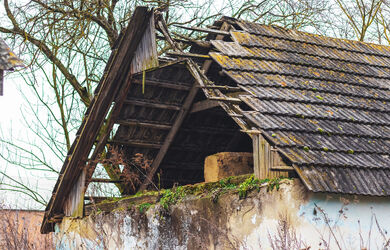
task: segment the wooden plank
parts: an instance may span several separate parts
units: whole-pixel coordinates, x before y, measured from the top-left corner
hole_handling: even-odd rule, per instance
[[[176,52],[172,51],[170,52],[166,52],[167,55],[175,57],[193,58],[202,59],[210,59],[210,56],[208,55],[200,54],[190,53]]]
[[[211,86],[201,86],[201,88],[208,89],[216,89],[230,91],[239,91],[242,89],[239,87],[234,87],[222,85],[213,85]]]
[[[272,166],[271,169],[273,171],[294,171],[294,168],[291,166],[285,166],[281,165],[283,166]]]
[[[159,66],[158,57],[157,46],[155,34],[156,34],[154,24],[155,22],[154,17],[153,12],[149,19],[148,24],[144,32],[141,40],[138,45],[131,63],[131,70],[130,70],[132,74],[144,71],[150,68],[157,67]]]
[[[242,100],[238,98],[228,97],[210,97],[207,99],[212,100],[226,102],[233,103],[237,104],[242,103]]]
[[[259,140],[259,134],[256,134],[252,136],[253,146],[253,150],[254,168],[254,174],[256,178],[260,179],[260,155],[259,145],[260,147]]]
[[[256,178],[262,179],[267,178],[274,178],[282,176],[288,177],[288,171],[293,171],[292,167],[284,163],[279,154],[277,150],[273,149],[271,145],[267,142],[261,134],[252,134],[253,145],[254,165],[254,171]]]
[[[170,89],[183,90],[187,91],[191,89],[191,86],[189,85],[184,84],[180,84],[173,82],[160,81],[160,80],[145,79],[145,85],[148,86],[148,85],[161,87]],[[142,84],[142,80],[140,79],[133,79],[133,83],[138,84]]]
[[[174,25],[174,26],[185,29],[195,31],[207,33],[220,35],[225,36],[230,36],[230,33],[226,31],[211,29],[207,28],[195,27],[188,27],[181,25]]]
[[[153,108],[165,109],[176,110],[180,110],[181,106],[177,105],[160,103],[153,103],[146,100],[140,100],[130,99],[126,99],[125,101],[124,99],[124,104],[129,104],[133,105],[146,107]]]
[[[218,101],[204,100],[202,101],[200,101],[193,104],[191,109],[190,113],[194,113],[209,109],[216,107],[220,106],[219,105]]]
[[[163,144],[153,143],[144,142],[140,141],[133,141],[117,140],[113,140],[111,141],[107,141],[108,144],[124,145],[141,148],[152,148],[157,149],[161,148]]]
[[[86,172],[85,168],[84,168],[76,183],[73,186],[71,190],[64,203],[64,215],[66,216],[79,218],[83,217],[84,200],[85,186],[85,182]]]
[[[114,123],[125,126],[138,126],[148,128],[156,129],[167,130],[171,129],[172,125],[162,124],[148,122],[144,122],[136,120],[118,120]]]

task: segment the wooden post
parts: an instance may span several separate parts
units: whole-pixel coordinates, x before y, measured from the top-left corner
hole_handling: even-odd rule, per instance
[[[254,135],[252,135],[253,146],[253,150],[254,168],[254,174],[256,178],[260,178],[260,170],[259,153],[259,136],[261,135],[256,134]]]
[[[65,216],[77,217],[79,218],[83,217],[84,199],[85,189],[86,191],[85,185],[86,169],[84,168],[82,172],[77,181],[72,188],[64,204],[64,212]]]
[[[254,170],[254,174],[256,178],[260,179],[271,178],[275,178],[281,176],[288,177],[288,171],[294,170],[283,162],[279,154],[276,150],[271,150],[272,146],[265,140],[261,134],[252,134],[253,146]],[[278,166],[279,170],[280,168],[285,167],[287,171],[276,171],[271,169],[275,166]]]

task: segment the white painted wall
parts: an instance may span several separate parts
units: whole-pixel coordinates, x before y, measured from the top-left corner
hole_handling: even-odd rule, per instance
[[[63,223],[56,226],[57,249],[74,249],[78,248],[91,249],[175,249],[273,249],[282,249],[303,249],[309,246],[313,249],[385,249],[385,244],[390,240],[390,202],[388,198],[323,194],[315,194],[308,192],[298,180],[284,182],[278,191],[274,190],[269,193],[264,186],[259,192],[254,191],[245,199],[239,199],[237,193],[229,193],[221,195],[217,203],[213,203],[210,198],[192,198],[171,207],[170,214],[162,216],[159,212],[160,206],[151,207],[143,216],[136,210],[111,213],[106,215],[100,214],[95,220],[91,217],[82,219],[64,219]]]

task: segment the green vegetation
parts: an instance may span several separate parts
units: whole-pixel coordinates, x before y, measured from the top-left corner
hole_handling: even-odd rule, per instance
[[[148,210],[153,204],[151,203],[145,202],[147,203],[143,203],[138,206],[139,211],[141,212],[139,213],[142,213]]]
[[[127,204],[123,209],[128,209],[137,208],[141,214],[143,213],[156,203],[159,203],[164,210],[168,210],[170,206],[181,202],[185,197],[194,196],[199,198],[206,197],[211,198],[213,202],[218,202],[219,196],[228,192],[237,193],[240,199],[246,198],[249,192],[255,190],[259,191],[263,184],[268,183],[267,191],[271,191],[275,188],[279,191],[279,185],[281,180],[287,178],[283,177],[269,179],[265,179],[259,180],[252,175],[234,176],[223,179],[217,182],[201,183],[193,185],[180,186],[175,188],[157,191],[140,192],[131,196],[109,199],[96,205],[100,211],[99,205],[105,206],[110,203],[123,202]],[[150,197],[146,200],[141,197]],[[150,199],[151,196],[157,198]],[[112,211],[116,211],[119,209],[114,209]]]
[[[289,179],[285,177],[280,177],[269,179],[268,178],[260,180],[254,177],[254,175],[252,175],[242,183],[239,186],[237,190],[239,195],[240,199],[246,198],[249,191],[255,190],[259,191],[262,185],[263,184],[268,183],[267,190],[268,191],[272,191],[276,186],[276,190],[279,190],[280,185],[280,181],[284,179]]]
[[[173,190],[169,189],[164,191],[161,198],[160,199],[160,203],[163,208],[167,210],[171,204],[174,204],[181,200],[186,194],[186,190],[182,187],[184,186],[180,186]]]

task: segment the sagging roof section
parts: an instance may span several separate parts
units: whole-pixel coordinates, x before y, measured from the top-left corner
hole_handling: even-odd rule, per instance
[[[0,38],[0,96],[4,95],[3,94],[3,75],[5,70],[12,70],[16,67],[18,67],[23,66],[23,62],[14,54],[4,41]]]
[[[222,68],[223,72],[237,83],[247,93],[239,97],[252,109],[242,113],[255,129],[260,130],[270,143],[275,146],[281,154],[288,158],[307,187],[314,192],[328,192],[382,196],[390,196],[390,163],[389,159],[390,149],[390,47],[340,39],[331,38],[270,26],[235,20],[235,24],[243,30],[231,31],[232,42],[211,41],[217,51],[209,54]]]

